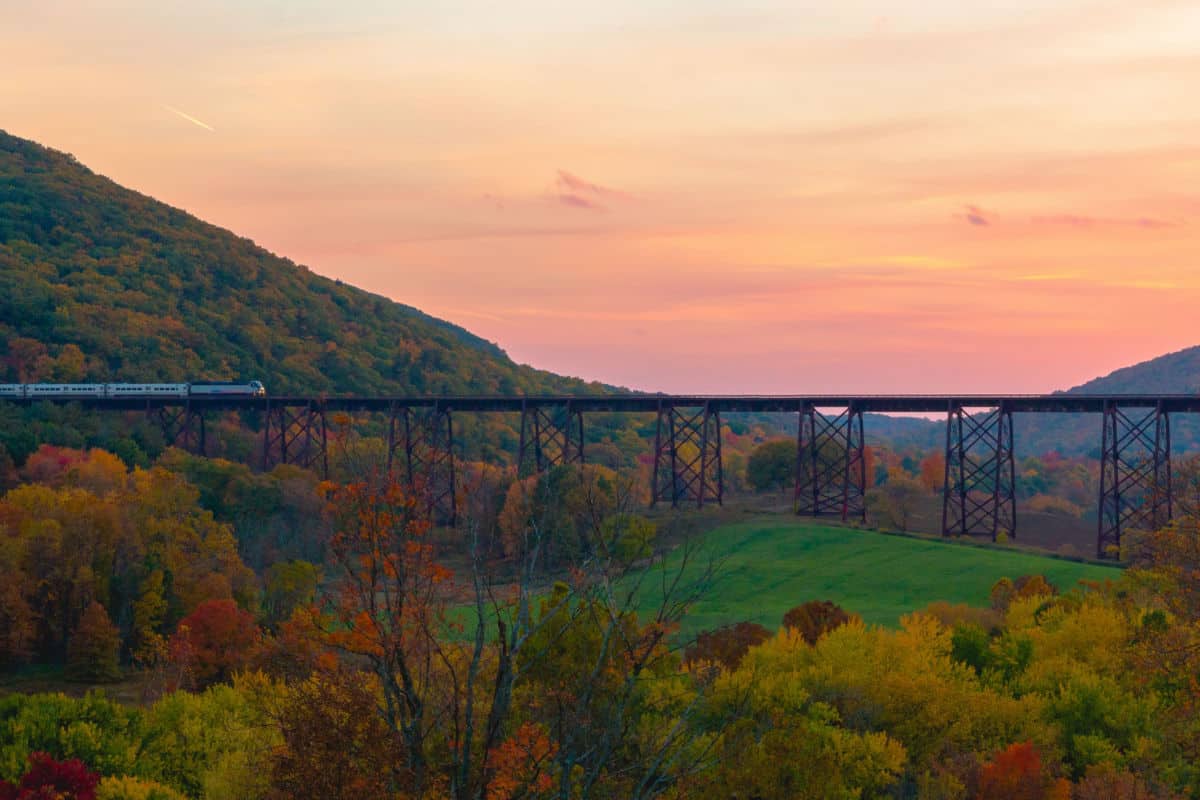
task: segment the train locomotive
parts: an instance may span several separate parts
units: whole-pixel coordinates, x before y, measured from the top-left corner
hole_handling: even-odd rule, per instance
[[[159,397],[175,398],[180,397],[265,397],[267,393],[262,381],[253,380],[246,382],[149,383],[106,383],[102,384],[58,383],[0,384],[0,399],[61,399],[66,398],[97,399],[148,398]]]

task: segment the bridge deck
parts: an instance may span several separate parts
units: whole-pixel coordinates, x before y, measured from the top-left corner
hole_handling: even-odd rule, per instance
[[[1042,395],[860,395],[665,395],[621,394],[573,396],[394,396],[296,395],[264,397],[134,397],[112,398],[43,397],[26,399],[0,398],[23,406],[38,402],[77,403],[86,408],[121,410],[189,406],[195,409],[219,409],[316,406],[328,411],[388,411],[392,409],[435,407],[466,412],[518,412],[531,407],[562,405],[569,402],[574,410],[582,412],[653,413],[664,407],[707,407],[718,412],[797,412],[805,407],[828,408],[852,408],[867,413],[941,413],[957,407],[976,408],[1003,407],[1015,413],[1101,413],[1106,405],[1157,408],[1169,413],[1200,413],[1200,395],[1163,394],[1111,395],[1058,394]]]

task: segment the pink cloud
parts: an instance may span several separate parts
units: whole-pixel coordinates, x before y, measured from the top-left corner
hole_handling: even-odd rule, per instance
[[[975,226],[989,226],[990,222],[985,213],[980,207],[973,205],[968,205],[964,207],[966,212],[961,216],[968,223]]]
[[[630,196],[626,193],[588,180],[562,169],[558,169],[553,189],[557,202],[570,207],[583,210],[598,211],[607,210],[600,201],[627,200]]]
[[[1178,226],[1180,223],[1148,217],[1141,217],[1124,219],[1120,218],[1106,218],[1069,214],[1034,216],[1031,220],[1034,225],[1065,226],[1078,228],[1116,227],[1120,226],[1150,229],[1158,229]]]

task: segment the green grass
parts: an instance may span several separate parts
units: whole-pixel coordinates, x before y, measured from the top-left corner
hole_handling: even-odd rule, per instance
[[[1119,568],[1069,561],[1017,550],[995,549],[788,520],[762,520],[722,526],[704,535],[700,556],[687,570],[694,576],[709,554],[725,559],[714,587],[695,605],[682,625],[684,635],[740,621],[754,621],[776,630],[785,611],[808,600],[831,600],[871,623],[895,626],[903,614],[919,609],[936,600],[986,607],[991,587],[1000,577],[1015,578],[1024,574],[1041,574],[1064,592],[1083,580],[1101,580],[1119,577]]]

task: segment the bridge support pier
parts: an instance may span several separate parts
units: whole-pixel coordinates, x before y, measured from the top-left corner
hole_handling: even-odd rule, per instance
[[[971,414],[959,403],[950,406],[947,420],[942,525],[942,536],[988,535],[995,542],[1002,531],[1009,538],[1016,535],[1015,467],[1013,443],[1013,425],[1011,409],[1005,404]]]
[[[1123,533],[1133,530],[1154,530],[1170,521],[1173,511],[1171,461],[1170,419],[1161,401],[1151,408],[1122,407],[1113,399],[1104,401],[1101,462],[1097,556],[1102,559],[1120,559]]]
[[[518,461],[518,474],[522,476],[542,472],[551,467],[584,462],[583,443],[583,417],[581,412],[572,407],[571,400],[562,403],[547,405],[523,403],[521,421]]]
[[[794,502],[796,514],[814,516],[837,515],[844,521],[854,518],[865,520],[866,512],[865,495],[867,483],[864,433],[862,412],[852,404],[833,416],[824,415],[811,405],[805,404],[799,412],[796,481]]]
[[[302,406],[268,405],[265,416],[263,451],[264,470],[269,470],[278,464],[291,464],[319,472],[323,478],[328,476],[327,433],[325,409],[320,403],[311,401]]]
[[[660,403],[658,410],[654,469],[652,483],[652,505],[662,501],[678,507],[681,502],[695,502],[697,507],[703,507],[704,503],[714,501],[718,504],[723,503],[723,473],[721,451],[721,428],[719,412],[706,401],[702,407],[684,407]]]
[[[191,408],[190,403],[183,406],[164,406],[147,409],[147,415],[159,426],[165,445],[169,447],[177,447],[195,455],[205,456],[206,452],[206,437],[205,418],[201,412]]]
[[[390,412],[387,457],[388,475],[394,475],[399,469],[409,492],[424,498],[426,511],[433,523],[454,526],[457,521],[456,482],[455,473],[453,423],[450,408],[435,404],[428,407],[393,407]]]

